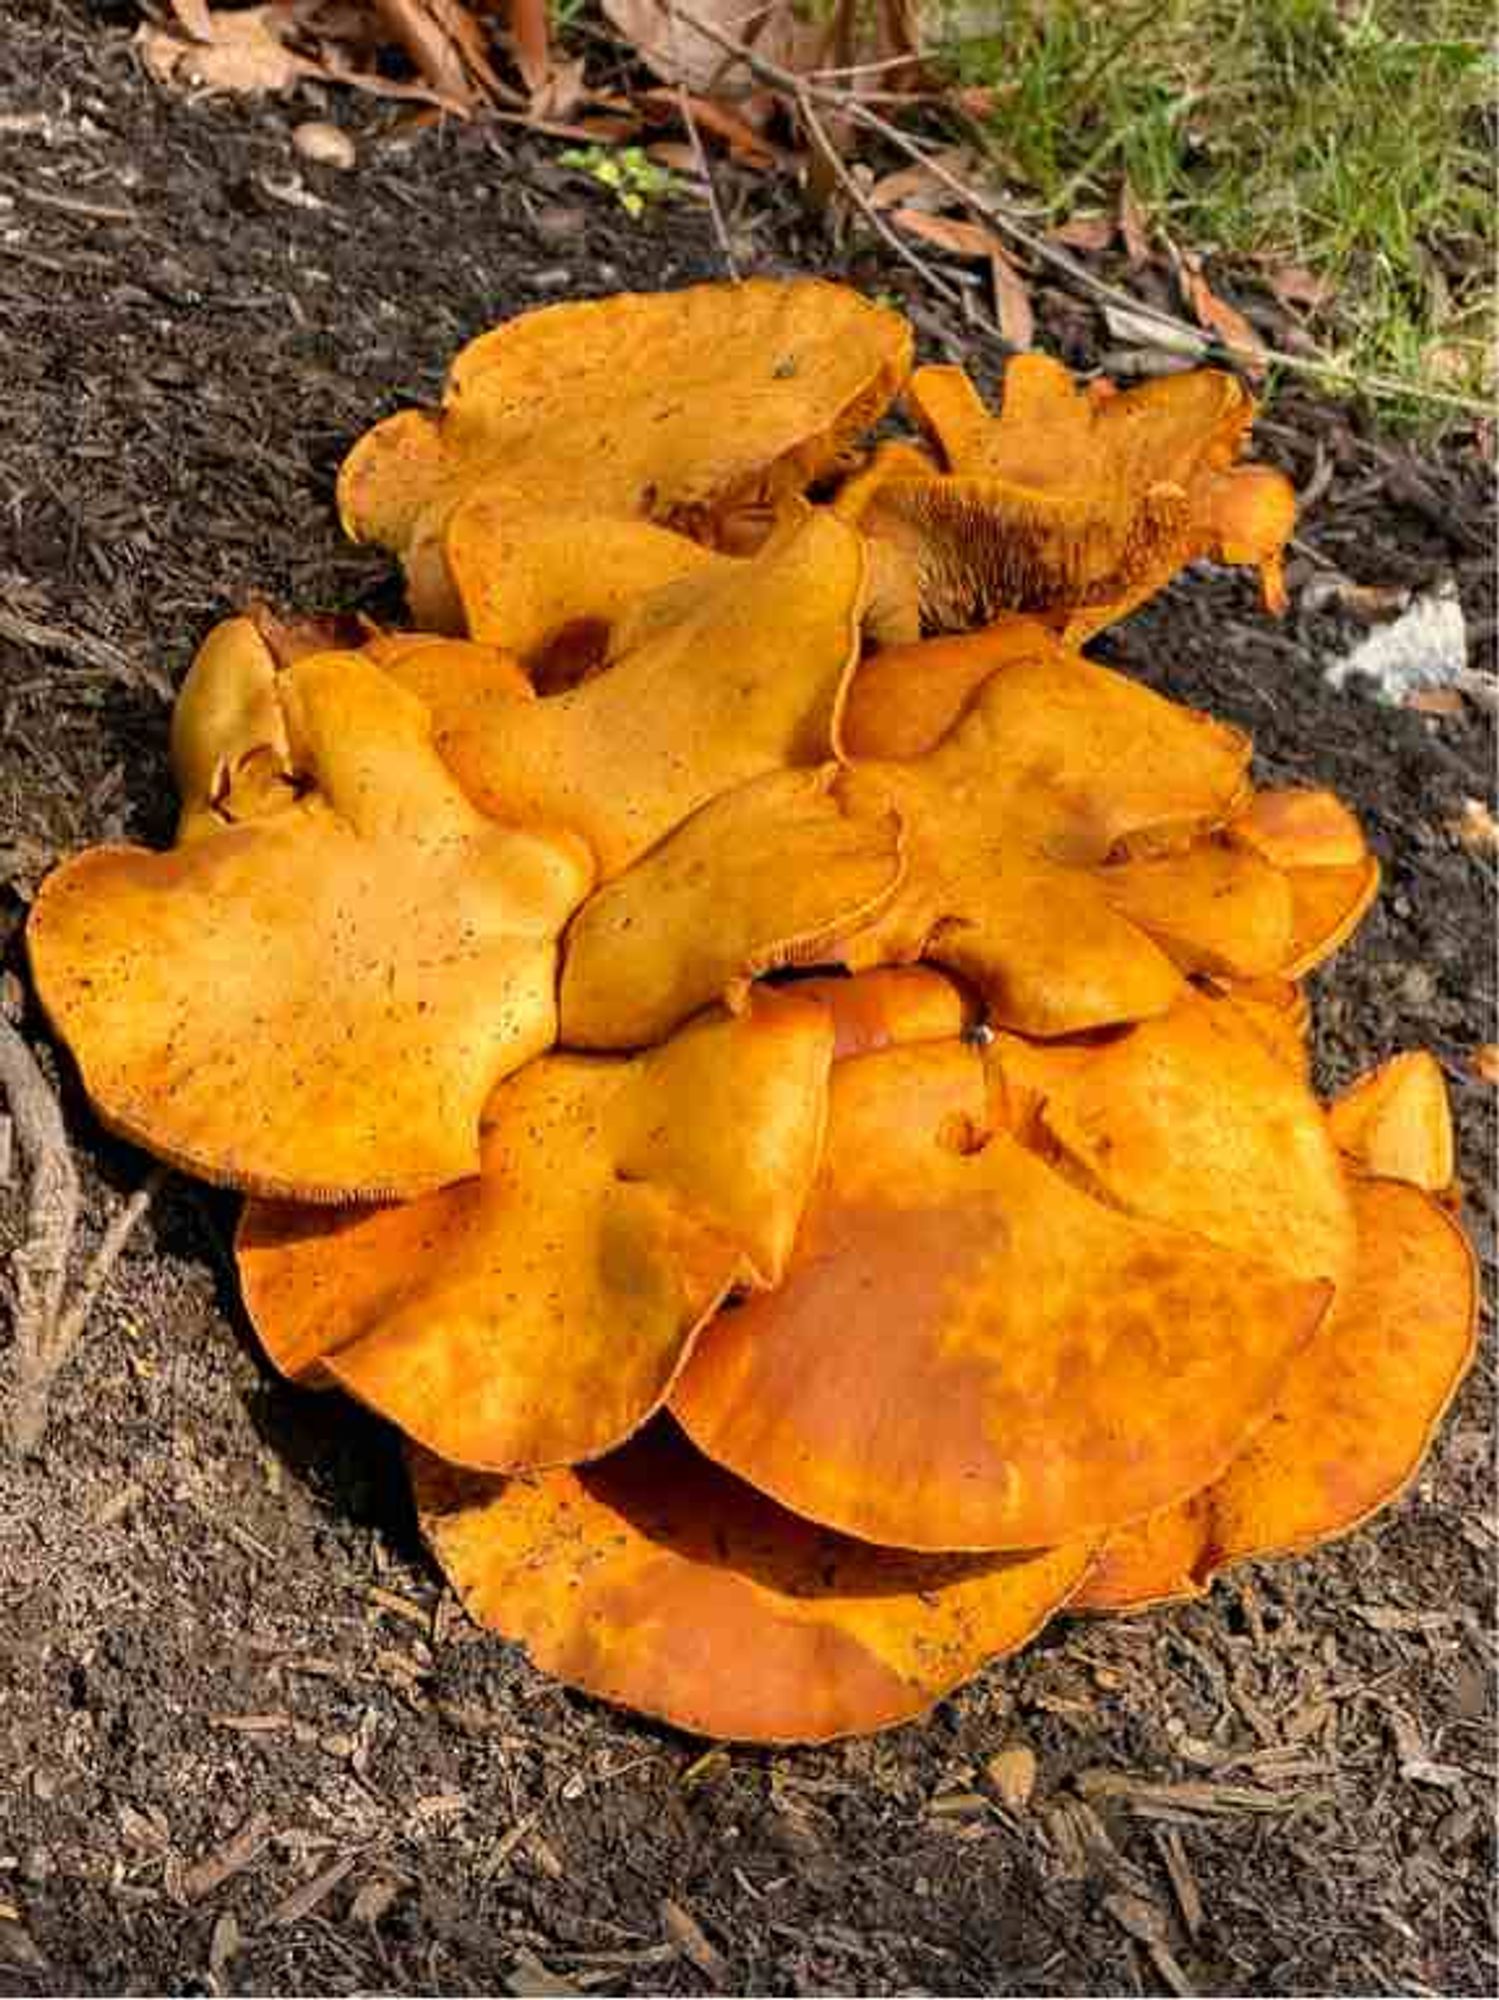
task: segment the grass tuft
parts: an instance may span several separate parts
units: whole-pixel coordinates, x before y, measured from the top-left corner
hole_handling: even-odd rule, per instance
[[[1355,370],[1482,395],[1490,394],[1495,214],[1495,68],[1489,7],[1458,0],[1168,0],[1127,7],[1105,0],[950,0],[936,10],[946,59],[961,81],[993,92],[986,132],[998,166],[1052,220],[1115,200],[1125,177],[1146,210],[1183,248],[1215,253],[1267,280],[1278,270],[1299,266],[1323,282],[1325,300],[1308,311],[1308,329],[1322,354]],[[1392,414],[1430,423],[1432,410],[1415,402]]]

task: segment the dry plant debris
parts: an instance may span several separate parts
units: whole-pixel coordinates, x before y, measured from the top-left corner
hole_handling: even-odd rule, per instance
[[[1254,790],[1244,737],[1085,658],[1079,640],[1199,554],[1254,562],[1273,588],[1291,519],[1276,473],[1238,465],[1253,407],[1236,381],[1210,370],[1125,396],[1081,389],[1039,356],[1012,361],[997,420],[953,370],[910,372],[910,334],[898,317],[824,283],[762,283],[545,310],[482,337],[455,364],[442,411],[390,418],[353,449],[340,484],[346,523],[404,560],[414,604],[450,629],[394,632],[255,614],[210,633],[180,696],[172,740],[183,815],[170,853],[106,847],[69,861],[44,884],[28,932],[36,990],[104,1119],[168,1161],[250,1193],[236,1248],[247,1307],[270,1357],[297,1381],[344,1388],[406,1431],[425,1533],[469,1610],[577,1687],[715,1737],[815,1741],[904,1721],[1069,1605],[1101,1611],[1200,1592],[1224,1565],[1345,1534],[1404,1489],[1471,1358],[1476,1305],[1440,1069],[1407,1050],[1325,1108],[1309,1088],[1302,975],[1348,936],[1378,877],[1355,820],[1326,792]],[[909,615],[891,620],[888,494],[899,483],[977,497],[899,517]],[[861,438],[900,394],[928,438],[859,457]]]

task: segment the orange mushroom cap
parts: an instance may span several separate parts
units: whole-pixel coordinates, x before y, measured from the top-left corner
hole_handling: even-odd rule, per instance
[[[719,516],[737,517],[749,503],[775,505],[835,468],[851,442],[881,415],[909,371],[912,335],[906,321],[846,288],[812,279],[751,281],[564,304],[523,315],[473,340],[452,363],[439,413],[404,412],[375,427],[352,451],[338,475],[339,508],[346,530],[354,539],[380,542],[404,558],[423,616],[458,613],[442,554],[443,533],[455,504],[487,483],[523,496],[526,512],[651,521],[711,541]]]
[[[882,1729],[920,1715],[985,1662],[1018,1649],[1064,1604],[1086,1571],[1091,1546],[1084,1542],[1016,1558],[911,1555],[867,1546],[804,1522],[698,1456],[667,1421],[663,1421],[596,1466],[500,1481],[459,1474],[428,1456],[414,1455],[412,1470],[420,1522],[439,1562],[475,1619],[524,1644],[537,1667],[597,1696],[713,1738],[763,1743],[815,1742]]]
[[[841,722],[841,749],[853,759],[917,757],[934,748],[964,714],[977,690],[997,671],[1018,661],[1070,659],[1055,633],[1035,620],[1014,614],[970,634],[886,646],[861,662],[850,684]]]
[[[862,544],[851,530],[827,513],[799,508],[756,557],[685,578],[633,607],[622,651],[608,670],[561,694],[527,703],[473,693],[462,674],[428,693],[438,748],[469,795],[485,811],[507,823],[567,826],[589,842],[604,880],[619,874],[698,808],[723,792],[768,770],[821,763],[831,754],[843,687],[857,653],[864,575]]]
[[[484,488],[455,508],[443,540],[446,563],[471,637],[506,648],[529,665],[542,670],[548,655],[565,645],[602,663],[609,653],[612,628],[633,600],[691,575],[724,570],[736,559],[716,554],[683,535],[642,520],[569,512],[541,513],[513,492]]]
[[[879,969],[854,975],[823,975],[797,981],[793,989],[800,998],[815,999],[830,1010],[834,1028],[834,1061],[842,1061],[896,1045],[957,1039],[978,1022],[977,1002],[955,982],[933,967],[911,966]]]
[[[1398,1180],[1440,1195],[1451,1189],[1455,1174],[1455,1152],[1449,1101],[1441,1064],[1427,1051],[1402,1052],[1357,1081],[1328,1107],[1328,1122],[1335,1144],[1366,1174]]]
[[[495,828],[468,803],[432,747],[423,706],[357,653],[303,658],[276,683],[292,766],[312,791],[291,807],[162,855],[135,848],[96,848],[61,867],[45,883],[27,929],[31,961],[43,1007],[78,1061],[88,1093],[108,1126],[207,1180],[313,1202],[392,1197],[457,1179],[477,1168],[480,1113],[496,1081],[550,1045],[555,1031],[556,939],[591,878],[587,853],[571,836]]]
[[[1084,1608],[1120,1610],[1198,1593],[1213,1575],[1234,1562],[1264,1555],[1299,1553],[1350,1532],[1401,1495],[1414,1476],[1474,1355],[1478,1278],[1472,1252],[1456,1222],[1423,1190],[1397,1181],[1372,1179],[1351,1186],[1358,1231],[1357,1265],[1320,1331],[1292,1360],[1269,1420],[1222,1476],[1183,1506],[1110,1538],[1078,1601]]]
[[[560,1038],[577,1048],[626,1048],[656,1042],[698,1009],[718,999],[737,1004],[748,981],[764,972],[823,959],[840,934],[875,916],[893,896],[905,868],[897,816],[842,801],[831,788],[836,766],[770,773],[713,799],[644,857],[589,898],[568,931],[559,997]]]
[[[835,1067],[825,1159],[781,1287],[719,1318],[699,1342],[671,1397],[671,1409],[702,1451],[798,1513],[876,1544],[926,1549],[1035,1548],[1100,1533],[1197,1490],[1220,1471],[1267,1412],[1291,1357],[1316,1329],[1332,1290],[1161,1224],[1128,1217],[1081,1192],[1003,1131],[989,1131],[983,1065],[976,1051],[957,1043],[897,1046]]]
[[[1188,990],[1168,1014],[1125,1030],[1072,1043],[1039,1043],[1000,1033],[984,1054],[992,1080],[1035,1103],[1030,1140],[1076,1182],[1127,1213],[1173,1224],[1307,1280],[1343,1281],[1355,1260],[1354,1222],[1345,1173],[1322,1109],[1303,1078],[1285,1064],[1231,1001]]]
[[[1296,788],[1256,792],[1228,829],[1231,838],[1284,872],[1291,895],[1291,937],[1280,974],[1295,981],[1326,959],[1351,936],[1377,895],[1381,872],[1352,813],[1331,792]]]
[[[1233,468],[1252,419],[1253,402],[1234,377],[1204,369],[1101,397],[1079,387],[1060,364],[1046,356],[1020,354],[1007,363],[1000,414],[992,416],[961,369],[917,369],[906,396],[945,467],[935,478],[892,450],[863,477],[851,502],[865,531],[903,554],[927,631],[959,630],[1008,610],[1064,615],[1067,637],[1078,641],[1155,593],[1185,563],[1205,554],[1259,564],[1269,597],[1281,596],[1280,555],[1294,523],[1294,494],[1283,476],[1266,467]]]
[[[277,691],[278,663],[253,617],[239,616],[215,625],[197,652],[174,705],[170,741],[171,764],[181,803],[176,840],[181,845],[296,803],[286,725]]]
[[[820,1152],[833,1033],[824,1009],[788,996],[762,995],[744,1018],[705,1017],[658,1049],[628,1061],[552,1055],[496,1089],[486,1109],[479,1176],[404,1206],[337,1213],[252,1202],[240,1226],[238,1259],[247,1310],[271,1358],[285,1374],[333,1379],[448,1461],[499,1471],[570,1462],[601,1455],[630,1435],[663,1400],[701,1325],[732,1287],[774,1285],[784,1267]]]
[[[841,795],[869,813],[883,801],[903,822],[909,859],[906,877],[886,912],[843,941],[842,956],[855,969],[927,958],[975,985],[996,1022],[1030,1034],[1058,1035],[1162,1013],[1183,986],[1173,955],[1185,956],[1174,917],[1163,925],[1171,951],[1111,904],[1108,859],[1120,841],[1148,826],[1209,827],[1231,814],[1242,792],[1249,747],[1243,738],[1079,657],[1018,660],[988,678],[961,721],[924,758],[853,765],[840,782]]]

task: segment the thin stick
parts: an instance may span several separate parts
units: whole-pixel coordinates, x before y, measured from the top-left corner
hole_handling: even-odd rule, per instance
[[[58,1322],[56,1342],[57,1350],[53,1373],[84,1329],[90,1313],[136,1226],[146,1215],[169,1176],[170,1169],[160,1164],[154,1167],[112,1218],[86,1268],[72,1300]]]
[[[1344,364],[1272,348],[1250,350],[1208,335],[1183,319],[1155,307],[1096,276],[1061,247],[1017,222],[1011,213],[986,198],[946,167],[941,159],[849,93],[835,91],[801,77],[739,43],[683,5],[680,17],[747,67],[752,74],[804,105],[811,98],[828,105],[886,140],[913,162],[924,166],[938,184],[1045,265],[1067,277],[1082,292],[1127,311],[1176,335],[1203,342],[1204,353],[1228,357],[1253,366],[1273,365],[1291,372],[1344,380],[1372,395],[1403,396],[1481,416],[1491,415],[1490,406],[1478,399],[1380,375],[1365,374]]]
[[[814,106],[810,92],[799,90],[795,92],[798,113],[818,148],[825,157],[846,197],[899,259],[909,266],[944,301],[962,310],[967,308],[962,295],[913,249],[873,206],[850,172]],[[976,314],[986,332],[998,333],[980,314]]]
[[[41,1436],[49,1377],[45,1363],[55,1347],[70,1253],[80,1210],[79,1183],[58,1099],[19,1032],[0,1011],[0,1081],[31,1178],[27,1239],[13,1254],[14,1303],[10,1432],[19,1450],[31,1450]]]
[[[164,674],[145,665],[138,667],[111,643],[86,633],[76,633],[37,621],[7,605],[0,604],[0,637],[26,649],[53,653],[100,672],[128,685],[144,684],[168,702],[175,698],[174,690]]]
[[[680,52],[677,42],[678,16],[674,0],[668,9],[675,65],[679,71],[676,92],[678,109],[687,133],[699,174],[704,184],[710,215],[724,265],[731,280],[738,283],[740,275],[710,163],[693,108],[691,95],[680,75]]]

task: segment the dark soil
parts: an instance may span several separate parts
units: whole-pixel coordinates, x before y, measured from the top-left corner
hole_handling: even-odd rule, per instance
[[[340,1401],[301,1395],[271,1378],[246,1333],[225,1259],[232,1204],[172,1179],[137,1233],[56,1390],[44,1455],[0,1465],[0,1992],[1085,1992],[1468,1993],[1493,1992],[1494,1500],[1490,1369],[1474,1371],[1415,1489],[1377,1525],[1317,1557],[1242,1572],[1196,1606],[1119,1622],[1068,1622],[916,1725],[876,1740],[799,1754],[717,1753],[564,1692],[454,1610],[417,1541],[391,1436]],[[435,390],[445,358],[484,324],[544,299],[717,275],[713,236],[696,206],[676,202],[634,225],[541,142],[509,129],[405,129],[390,105],[329,101],[361,143],[353,175],[299,164],[288,131],[317,101],[182,104],[145,80],[121,31],[130,9],[10,0],[0,32],[0,323],[6,331],[0,617],[0,941],[17,976],[25,900],[58,855],[99,838],[163,839],[171,823],[164,699],[208,624],[254,591],[297,607],[392,603],[382,560],[341,544],[329,501],[338,457],[374,416]],[[1242,578],[1197,572],[1105,642],[1108,657],[1253,729],[1264,775],[1335,784],[1361,812],[1388,871],[1380,908],[1317,986],[1319,1080],[1331,1087],[1401,1045],[1434,1045],[1451,1075],[1470,1223],[1492,1241],[1491,1093],[1469,1075],[1473,1046],[1493,1039],[1493,859],[1466,853],[1446,828],[1464,798],[1490,795],[1492,715],[1395,711],[1325,687],[1320,668],[1355,630],[1332,614],[1266,621]],[[1275,405],[1263,448],[1316,487],[1297,560],[1384,585],[1455,576],[1474,634],[1493,639],[1488,471],[1470,443],[1412,457],[1342,410],[1290,394]],[[726,185],[747,266],[833,269],[911,301],[931,351],[960,355],[991,379],[1000,359],[911,294],[903,270],[834,251],[798,218],[789,189]],[[102,1137],[62,1075],[94,1232],[145,1173],[142,1158]],[[1014,1811],[994,1804],[986,1760],[1020,1743],[1040,1759],[1034,1798]],[[1095,335],[1086,310],[1043,294],[1048,344],[1082,361]],[[22,1175],[0,1186],[0,1259],[25,1232]],[[1098,1772],[1188,1792],[1100,1789]],[[59,1073],[38,1021],[23,1026]]]

